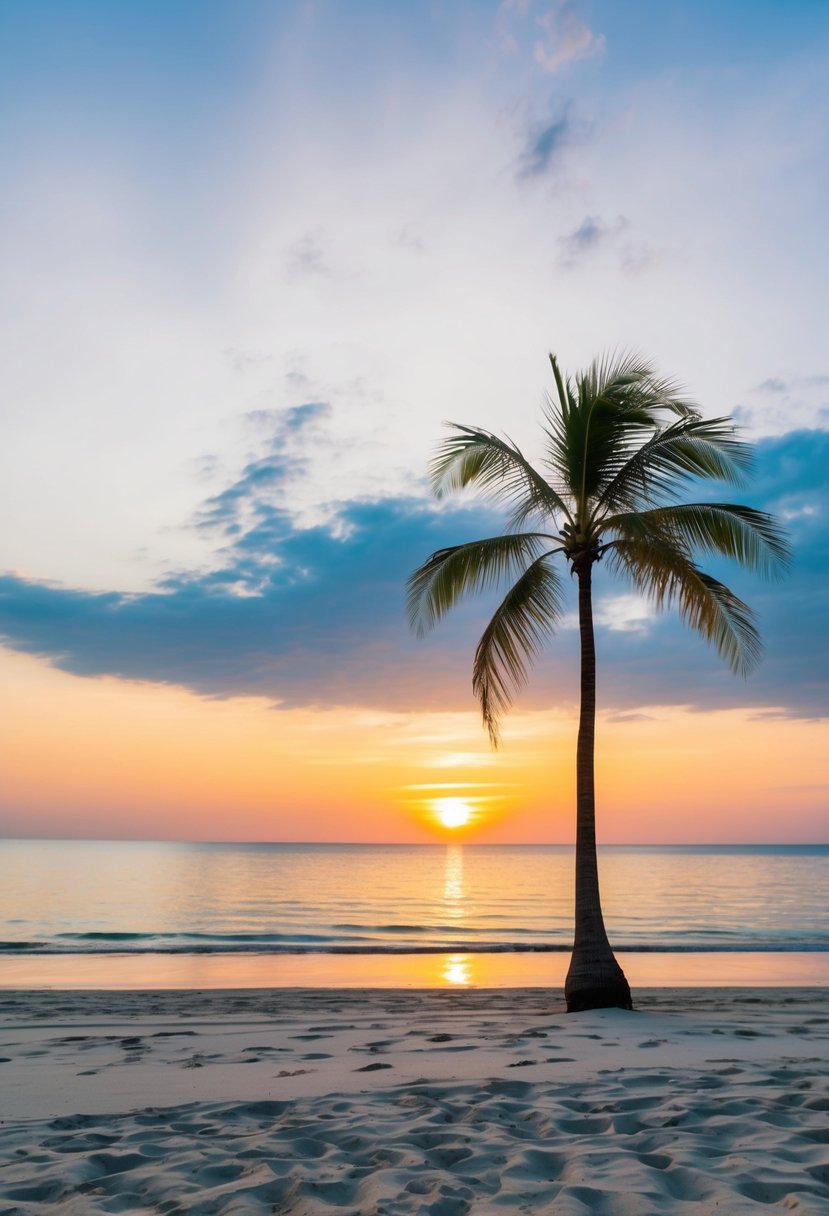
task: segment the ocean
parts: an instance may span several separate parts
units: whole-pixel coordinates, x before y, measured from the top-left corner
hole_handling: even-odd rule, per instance
[[[384,955],[556,953],[568,951],[572,943],[573,850],[565,846],[242,844],[6,840],[0,843],[0,954],[18,957],[120,955]],[[599,850],[603,905],[609,934],[617,953],[829,952],[829,846],[611,846]]]

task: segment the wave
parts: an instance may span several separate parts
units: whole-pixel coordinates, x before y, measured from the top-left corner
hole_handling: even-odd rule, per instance
[[[569,953],[573,945],[569,942],[541,941],[537,942],[445,940],[423,943],[378,942],[370,937],[345,943],[322,935],[260,934],[169,934],[87,932],[79,934],[63,933],[44,940],[0,940],[0,954],[26,955],[155,954],[197,955],[214,954],[302,955],[307,954],[356,955],[428,955],[466,953],[487,954],[510,953]],[[679,942],[630,941],[613,944],[615,953],[691,954],[706,953],[829,953],[829,940],[750,940],[721,941],[699,940]]]
[[[154,941],[158,942],[182,940],[200,942],[220,941],[230,943],[263,943],[288,941],[301,942],[329,941],[331,937],[321,934],[281,933],[234,933],[218,934],[175,932],[163,932],[159,933],[91,931],[80,933],[63,932],[55,935],[55,940],[84,942],[113,941]]]

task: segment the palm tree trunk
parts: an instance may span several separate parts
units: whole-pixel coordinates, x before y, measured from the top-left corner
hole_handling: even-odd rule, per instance
[[[624,974],[612,952],[604,924],[600,901],[595,825],[594,751],[595,744],[596,666],[592,606],[592,556],[586,552],[572,562],[579,584],[579,619],[581,650],[581,698],[577,753],[577,807],[575,901],[575,933],[573,953],[565,984],[565,994],[568,1011],[609,1007],[632,1008],[630,989]]]

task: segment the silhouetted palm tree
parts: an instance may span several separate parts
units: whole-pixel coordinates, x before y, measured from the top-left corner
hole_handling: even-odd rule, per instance
[[[696,565],[694,551],[725,556],[767,575],[788,560],[785,534],[773,517],[746,506],[717,502],[685,503],[678,500],[685,483],[706,478],[741,485],[751,465],[752,450],[738,439],[729,418],[705,420],[672,383],[659,379],[651,366],[635,356],[603,357],[575,380],[565,379],[551,354],[556,391],[546,402],[544,473],[539,473],[510,441],[478,428],[454,424],[432,465],[433,488],[438,497],[471,484],[510,510],[506,534],[437,551],[412,575],[408,583],[410,620],[420,634],[432,626],[466,593],[506,583],[510,586],[481,637],[474,657],[473,682],[492,741],[497,744],[499,718],[562,614],[563,580],[555,565],[563,557],[578,582],[581,665],[581,700],[577,752],[577,801],[575,939],[565,990],[568,1010],[613,1006],[631,1008],[630,986],[609,945],[600,904],[595,829],[594,761],[596,677],[591,588],[594,565],[600,561],[625,578],[658,608],[676,605],[687,624],[711,641],[736,672],[746,673],[760,657],[760,642],[751,611],[730,589]]]

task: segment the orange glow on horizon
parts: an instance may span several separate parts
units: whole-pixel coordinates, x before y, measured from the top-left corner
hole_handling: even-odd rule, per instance
[[[505,721],[501,749],[491,752],[474,706],[463,712],[397,713],[359,709],[277,709],[259,697],[209,701],[175,687],[67,675],[30,656],[0,651],[8,714],[0,742],[4,781],[0,797],[0,835],[145,839],[430,842],[566,842],[573,839],[575,715],[571,708],[513,712]],[[633,721],[600,716],[597,733],[598,832],[601,842],[635,843],[827,841],[825,724],[736,709],[702,713],[674,707],[642,707]]]

